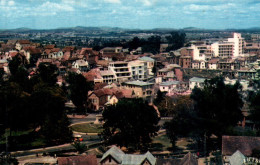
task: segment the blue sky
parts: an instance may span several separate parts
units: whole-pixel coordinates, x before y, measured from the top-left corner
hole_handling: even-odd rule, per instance
[[[155,28],[174,28],[193,27],[215,29],[238,28],[260,27],[260,0],[0,0],[0,29],[9,29],[23,27],[42,29],[49,29],[63,27],[88,26],[104,26],[128,28],[150,29]]]

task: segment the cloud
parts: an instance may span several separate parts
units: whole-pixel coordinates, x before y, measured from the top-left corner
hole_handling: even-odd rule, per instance
[[[119,4],[122,2],[119,0],[104,0],[104,2],[108,3],[112,3]]]

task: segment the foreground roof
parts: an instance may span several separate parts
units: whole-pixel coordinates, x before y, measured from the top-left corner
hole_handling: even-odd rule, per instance
[[[250,156],[252,154],[252,150],[255,149],[260,149],[260,137],[244,136],[222,136],[222,155],[231,155],[238,150],[244,155],[246,156]]]
[[[155,165],[156,163],[156,159],[149,151],[145,154],[139,155],[130,154],[126,154],[118,148],[115,146],[114,146],[108,150],[103,156],[100,161],[101,162],[103,161],[109,156],[113,157],[119,164],[126,165],[141,165],[145,160],[149,161],[151,165]]]

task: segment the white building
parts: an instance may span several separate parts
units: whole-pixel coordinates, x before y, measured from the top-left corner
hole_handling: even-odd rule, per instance
[[[234,46],[233,53],[233,57],[237,57],[242,55],[243,54],[243,50],[244,38],[242,38],[240,33],[234,33],[233,36],[233,38],[228,38],[228,42],[233,42]]]
[[[130,80],[132,76],[131,73],[130,69],[128,65],[128,62],[120,61],[115,61],[117,62],[113,62],[109,63],[108,70],[111,70],[116,76],[116,78],[118,82],[122,82]]]
[[[191,47],[190,47],[193,51],[193,60],[205,60],[206,58],[206,52],[208,48],[207,45],[191,45]]]
[[[233,36],[233,38],[229,38],[225,41],[221,41],[211,44],[211,48],[214,53],[214,56],[217,57],[237,57],[242,55],[243,54],[243,50],[244,38],[242,38],[240,33],[234,33]]]
[[[76,68],[77,69],[81,71],[79,72],[87,72],[89,68],[89,65],[87,61],[83,60],[77,60],[72,63],[72,68]]]
[[[154,75],[154,73],[152,71],[155,64],[155,60],[149,57],[145,57],[147,56],[139,58],[139,60],[147,62],[147,67],[149,76],[150,75]]]
[[[194,78],[189,79],[189,89],[192,90],[196,87],[195,86],[199,88],[203,88],[204,87],[204,83],[206,79],[204,78],[192,77]]]
[[[168,82],[163,82],[159,84],[159,88],[161,92],[169,92],[174,89],[178,88],[178,85],[181,83],[178,81],[166,81]]]
[[[146,61],[136,60],[134,61],[130,61],[128,64],[129,67],[132,75],[132,78],[135,80],[140,80],[144,81],[147,80],[148,76],[147,62]]]

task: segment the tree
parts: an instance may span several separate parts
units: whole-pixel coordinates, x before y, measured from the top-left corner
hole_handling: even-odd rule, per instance
[[[84,112],[85,111],[86,103],[88,95],[88,91],[92,89],[93,87],[93,85],[89,82],[87,82],[86,78],[81,74],[73,73],[69,73],[69,74],[66,80],[69,85],[68,87],[69,91],[69,97],[72,101],[75,106],[76,106],[78,111],[80,112]]]
[[[184,137],[189,136],[194,138],[197,137],[198,132],[196,132],[198,129],[198,123],[197,115],[193,108],[193,100],[188,96],[178,96],[178,97],[174,99],[174,106],[172,111],[173,115],[173,119],[169,122],[166,122],[164,126],[166,129],[166,133],[170,140],[174,150],[175,146],[175,143],[178,137]]]
[[[149,52],[155,54],[160,52],[161,37],[159,36],[152,36],[148,38],[147,41],[146,40],[142,46],[142,50],[144,53]]]
[[[199,129],[203,130],[209,137],[214,134],[220,139],[223,134],[228,133],[228,129],[237,125],[238,122],[242,120],[242,115],[241,110],[243,103],[240,93],[239,95],[239,90],[241,90],[241,86],[238,82],[234,85],[225,85],[222,77],[217,77],[210,80],[205,80],[205,84],[203,89],[195,88],[192,92],[191,97],[195,103],[194,109],[198,115],[200,121],[200,125]]]
[[[258,91],[254,93],[251,93],[250,100],[249,99],[250,103],[250,107],[249,105],[250,110],[250,114],[249,119],[254,122],[254,127],[256,128],[258,136],[260,134],[260,130],[259,132],[260,126],[260,91]]]
[[[60,87],[44,87],[40,88],[40,86],[37,90],[32,93],[30,103],[31,101],[31,112],[29,116],[33,119],[32,123],[34,124],[34,128],[39,128],[40,126],[40,132],[43,136],[47,143],[54,144],[58,144],[62,143],[69,142],[72,140],[72,132],[70,128],[69,127],[70,123],[66,115],[65,108],[65,99],[63,91]]]
[[[159,121],[158,115],[155,109],[142,99],[138,98],[133,99],[122,99],[115,105],[110,106],[104,110],[103,115],[104,124],[103,126],[104,130],[102,134],[105,140],[110,143],[115,143],[119,145],[128,147],[130,145],[136,148],[136,149],[145,148],[150,141],[151,143],[151,137],[155,136],[159,128],[157,125]]]
[[[39,65],[38,72],[39,72],[38,77],[40,80],[41,81],[49,86],[53,86],[55,85],[57,81],[58,69],[56,66],[57,65],[49,64],[42,63]]]
[[[175,32],[171,32],[171,35],[170,36],[166,36],[166,40],[167,39],[169,45],[166,50],[168,50],[166,51],[176,50],[184,46],[186,34],[184,33]]]

